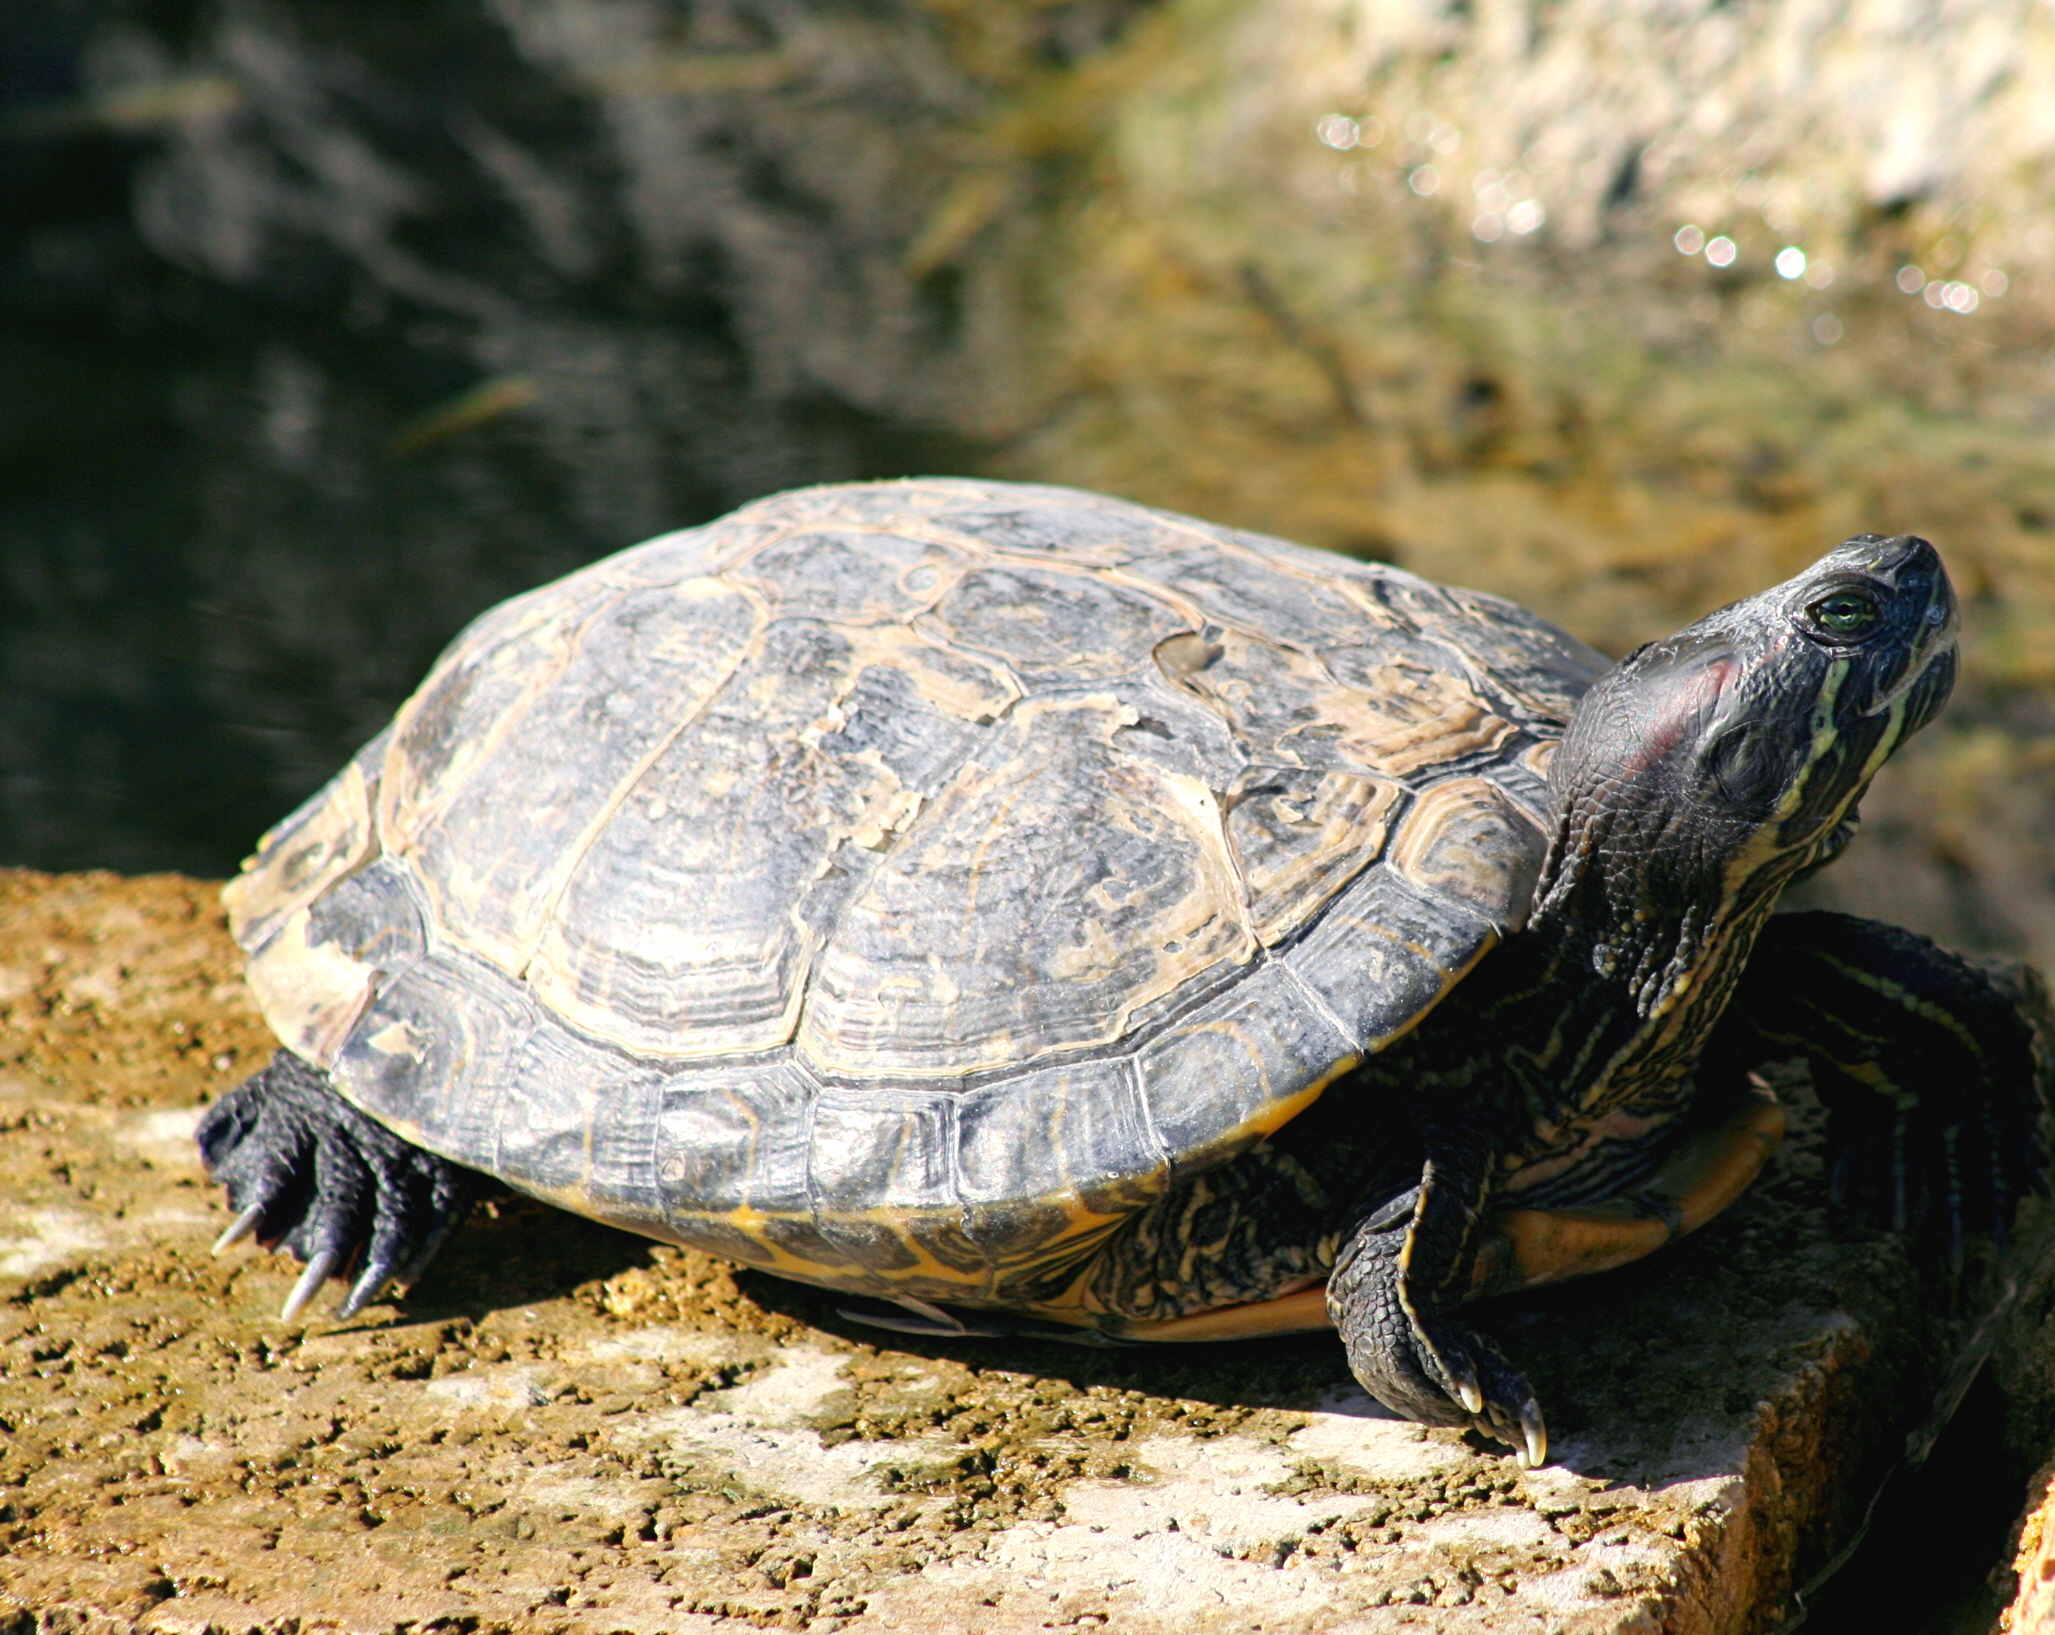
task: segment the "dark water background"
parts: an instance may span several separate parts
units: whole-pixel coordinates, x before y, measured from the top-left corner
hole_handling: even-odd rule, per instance
[[[379,728],[455,630],[483,607],[604,553],[790,484],[965,466],[921,373],[931,315],[904,309],[903,282],[878,279],[906,225],[889,159],[874,152],[881,121],[916,131],[965,90],[900,48],[911,25],[886,9],[857,17],[839,80],[792,98],[763,66],[807,19],[771,4],[679,9],[664,59],[636,41],[582,46],[629,79],[596,83],[539,27],[525,37],[466,4],[93,5],[17,0],[7,8],[0,99],[0,864],[228,873],[255,838]],[[707,95],[649,94],[630,71],[648,63],[713,86]],[[614,159],[625,139],[650,149],[631,177]]]

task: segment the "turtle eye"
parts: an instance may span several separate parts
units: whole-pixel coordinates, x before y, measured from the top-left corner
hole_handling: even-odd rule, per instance
[[[1874,625],[1880,616],[1881,610],[1875,597],[1866,591],[1846,589],[1832,593],[1810,606],[1808,611],[1816,627],[1826,634],[1839,638],[1858,636]]]

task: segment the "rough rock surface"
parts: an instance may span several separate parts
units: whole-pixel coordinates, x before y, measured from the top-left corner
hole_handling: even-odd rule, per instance
[[[2012,1566],[2018,1580],[2014,1600],[2004,1613],[2000,1626],[2005,1635],[2044,1635],[2055,1630],[2055,1464],[2039,1470],[2029,1485],[2029,1505],[2021,1522]]]
[[[0,1613],[36,1630],[400,1629],[709,1631],[772,1626],[891,1632],[1105,1627],[1177,1635],[1206,1630],[1752,1631],[1774,1627],[1793,1583],[1835,1547],[1928,1386],[1950,1337],[1910,1261],[1886,1238],[1831,1228],[1816,1205],[1820,1167],[1801,1137],[1743,1203],[1680,1249],[1607,1278],[1500,1305],[1490,1320],[1528,1364],[1552,1412],[1554,1464],[1525,1475],[1480,1441],[1377,1417],[1328,1340],[1099,1353],[1011,1342],[904,1343],[841,1319],[830,1298],[515,1202],[476,1219],[411,1295],[348,1324],[274,1319],[292,1271],[270,1257],[208,1258],[225,1213],[187,1142],[198,1109],[267,1051],[209,884],[182,879],[0,874]]]
[[[1992,1355],[1991,1367],[2006,1404],[2005,1444],[2020,1469],[2040,1466],[2025,1484],[2023,1508],[2015,1532],[2011,1560],[1997,1564],[1993,1574],[2001,1580],[2008,1568],[2017,1581],[2000,1627],[2009,1635],[2055,1635],[2055,1459],[2050,1456],[2055,1447],[2055,1266],[2045,1254],[2029,1255],[2016,1298]]]

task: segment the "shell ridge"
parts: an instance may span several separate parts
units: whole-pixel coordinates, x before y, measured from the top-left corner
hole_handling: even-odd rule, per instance
[[[1164,772],[1164,779],[1174,787],[1191,784],[1204,799],[1189,802],[1206,822],[1204,834],[1235,886],[1234,904],[1241,937],[1241,955],[1228,954],[1224,961],[1251,967],[1260,959],[1263,944],[1253,917],[1251,893],[1241,860],[1226,827],[1228,810],[1222,793],[1188,774]],[[1124,1006],[1121,1013],[1123,1031],[1130,1024],[1133,1006]]]
[[[805,1072],[804,1127],[799,1149],[804,1156],[804,1188],[809,1218],[817,1236],[826,1236],[822,1218],[821,1188],[817,1181],[815,1161],[819,1107],[823,1085],[816,1074]]]
[[[1017,696],[1006,704],[994,721],[1002,720],[1019,704],[1038,694],[1005,655],[981,648],[937,629],[934,619],[934,606],[920,610],[905,622],[906,627],[926,642],[961,659],[991,666],[1001,672],[1013,686]]]
[[[1011,889],[1043,871],[1022,849],[1024,834],[1042,832],[1054,809],[1047,800],[1051,788],[1062,789],[1072,807],[1092,803],[1098,781],[1058,778],[1054,763],[1019,761],[1025,741],[1010,743],[1008,756],[968,755],[938,792],[931,813],[907,828],[909,845],[923,836],[957,836],[946,931],[914,930],[907,918],[904,891],[884,943],[902,960],[930,959],[937,944],[975,950],[992,986],[988,995],[1024,1034],[1037,1060],[1066,1045],[1104,1051],[1132,1031],[1135,1013],[1201,973],[1187,956],[1184,977],[1168,984],[1158,971],[1141,983],[1115,982],[1109,967],[1092,966],[1090,982],[1100,988],[1058,986],[1055,1012],[1020,1014],[1020,1005],[999,997],[1005,982],[992,973],[1008,956],[978,931],[990,921],[984,883],[989,878],[1007,915],[1020,907]],[[934,1030],[888,1056],[892,1069],[871,1060],[885,1044],[877,1029],[896,1024],[900,1007],[862,972],[882,970],[848,944],[849,961],[833,968],[859,974],[859,987],[847,993],[836,987],[810,993],[799,1047],[817,1066],[869,1079],[958,1077],[978,1067],[1001,1065],[987,1058],[996,1035],[981,1027],[970,1037],[957,1038],[949,1019],[949,1002],[928,990],[912,1000],[917,1017],[931,1018]],[[1230,968],[1242,966],[1257,945],[1222,833],[1218,802],[1205,779],[1147,760],[1149,847],[1174,843],[1183,886],[1171,905],[1190,902],[1195,889],[1208,908],[1177,935],[1200,931]],[[1110,732],[1137,719],[1133,706],[1117,693],[1097,684],[1041,691],[1022,702],[1057,719],[1055,743],[1073,741],[1067,718],[1083,706],[1091,717],[1074,743],[1098,746],[1088,758],[1121,754]],[[875,892],[847,899],[849,915],[877,907]],[[943,906],[931,898],[915,908],[930,928]],[[965,804],[979,808],[978,824],[958,832]],[[1041,766],[1048,775],[1021,776],[1025,765]],[[1116,805],[1109,835],[1122,828]],[[1028,816],[1014,819],[1026,801]]]
[[[863,899],[869,887],[932,817],[941,798],[992,741],[1000,727],[1031,694],[1022,678],[1002,659],[967,649],[916,623],[931,609],[925,609],[898,623],[928,644],[960,657],[994,665],[1005,677],[1015,692],[987,722],[969,724],[976,734],[945,776],[936,779],[933,794],[925,796],[907,824],[889,831],[885,846],[874,854],[853,886],[842,897],[818,931],[799,920],[799,902],[786,911],[804,954],[788,1009],[787,1044],[795,1046],[808,1023],[820,953],[834,943],[846,915]]]
[[[443,790],[431,814],[418,815],[413,832],[401,837],[395,818],[408,786],[404,742],[407,730],[418,718],[436,683],[461,667],[479,668],[488,658],[513,644],[514,634],[475,655],[468,653],[446,666],[440,662],[395,718],[380,775],[380,796],[374,816],[381,839],[391,834],[401,842],[392,849],[404,855],[417,852],[427,834],[440,822],[471,775],[510,738],[549,689],[562,679],[580,642],[596,620],[629,594],[612,586],[576,603],[567,612],[580,614],[572,640],[564,642],[543,675],[528,680],[517,703],[493,723],[464,776]]]
[[[1328,661],[1324,649],[1306,655],[1338,690],[1367,699],[1372,697],[1368,690],[1339,676]],[[1494,760],[1502,758],[1503,742],[1472,750],[1469,755],[1451,756],[1444,752],[1445,761],[1466,761],[1473,755],[1488,755]],[[1413,724],[1410,730],[1418,734],[1430,726],[1458,719],[1449,710],[1442,710]],[[1495,702],[1484,689],[1471,688],[1471,696],[1480,704],[1488,705]],[[1419,639],[1431,642],[1438,652],[1450,652],[1448,645],[1422,632]],[[1433,780],[1438,782],[1442,776],[1457,775],[1455,767],[1445,765]],[[1517,727],[1520,711],[1513,720],[1501,715],[1497,718],[1508,727]],[[1463,667],[1468,679],[1469,669],[1466,663]]]
[[[1170,1029],[1171,1024],[1167,1023],[1148,1038],[1137,1040],[1134,1047],[1125,1053],[1120,1062],[1135,1104],[1139,1107],[1141,1122],[1166,1178],[1175,1173],[1178,1160],[1168,1137],[1160,1125],[1147,1095],[1139,1060],[1141,1050]],[[1186,1014],[1194,1013],[1201,1007],[1194,1004]]]
[[[1080,562],[1078,566],[1080,576],[1101,580],[1154,603],[1187,622],[1192,630],[1199,630],[1208,620],[1204,610],[1170,586],[1132,573],[1126,565]],[[993,562],[1040,571],[1049,571],[1048,559],[1002,546],[991,548],[990,554]]]
[[[1283,971],[1290,985],[1299,995],[1309,1010],[1332,1027],[1338,1036],[1353,1043],[1358,1049],[1367,1048],[1365,1042],[1357,1038],[1354,1030],[1347,1026],[1322,997],[1305,982],[1295,968],[1286,961],[1269,955],[1266,950],[1265,962]]]
[[[1308,583],[1352,585],[1400,580],[1416,587],[1433,588],[1434,582],[1390,563],[1373,562],[1274,536],[1212,524],[1178,513],[1147,508],[1160,519],[1165,519],[1175,531],[1215,549]]]
[[[761,616],[768,611],[752,587],[729,585],[758,609],[759,621],[748,642],[738,648],[721,673],[687,712],[662,735],[619,783],[579,837],[538,915],[517,976],[525,978],[557,915],[561,903],[600,838],[622,806],[653,767],[683,733],[700,720],[739,671],[744,661],[759,652],[768,621]],[[720,575],[714,575],[725,585],[731,583]]]
[[[847,914],[863,899],[869,887],[912,839],[928,823],[941,795],[950,788],[976,756],[981,745],[989,742],[994,728],[1021,701],[1018,697],[1006,704],[992,723],[978,729],[979,737],[936,786],[934,795],[926,796],[906,824],[888,832],[884,846],[876,852],[818,930],[799,920],[800,902],[786,911],[800,937],[804,953],[803,965],[794,985],[795,998],[788,1012],[790,1023],[785,1037],[794,1047],[808,1023],[820,953],[833,944]]]

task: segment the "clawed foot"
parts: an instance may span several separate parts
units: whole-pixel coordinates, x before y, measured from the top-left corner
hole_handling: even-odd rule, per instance
[[[1902,929],[1826,911],[1778,914],[1766,925],[1705,1059],[1735,1073],[1763,1062],[1802,1056],[1810,1064],[1815,1089],[1829,1114],[1829,1193],[1836,1203],[1897,1232],[1930,1227],[1942,1239],[1951,1265],[1960,1272],[1967,1236],[1988,1236],[2002,1256],[2017,1204],[2029,1193],[2046,1193],[2048,1156],[2042,1130],[2048,1106],[2035,1034],[2050,1023],[2046,993],[2038,977],[2023,967],[1985,968]]]
[[[1831,1202],[1897,1232],[1939,1229],[1953,1271],[1963,1270],[1965,1236],[1984,1235],[2003,1257],[2018,1204],[2029,1194],[2048,1195],[2048,1152],[2042,1135],[2046,1105],[2028,1016],[2045,1008],[2031,993],[2009,994],[1979,968],[1926,945],[1922,996],[1955,1025],[1949,1026],[1922,1011],[1898,1020],[1897,1048],[1888,1060],[1849,1070],[1822,1054],[1812,1064],[1815,1087],[1828,1110],[1828,1176]]]
[[[1400,1230],[1359,1233],[1346,1244],[1328,1284],[1329,1310],[1342,1337],[1352,1372],[1365,1389],[1387,1406],[1421,1423],[1471,1427],[1511,1448],[1526,1468],[1537,1468],[1546,1458],[1548,1432],[1532,1387],[1491,1340],[1445,1314],[1428,1315],[1409,1310],[1402,1293],[1399,1255],[1406,1233]]]
[[[2010,1227],[2020,1200],[2031,1194],[2047,1195],[2046,1160],[2037,1131],[2029,1126],[2004,1130],[1980,1108],[1956,1122],[1945,1122],[1925,1110],[1880,1114],[1872,1105],[1842,1103],[1829,1118],[1829,1198],[1837,1206],[1899,1233],[1935,1229],[1942,1233],[1951,1269],[1962,1271],[1966,1235],[1986,1236],[2001,1256],[2007,1252]]]
[[[197,1141],[211,1178],[226,1186],[234,1219],[213,1248],[217,1255],[248,1239],[290,1252],[306,1266],[283,1306],[280,1317],[290,1322],[307,1307],[328,1277],[356,1274],[335,1316],[353,1317],[393,1283],[409,1284],[423,1271],[478,1194],[481,1177],[403,1140],[343,1100],[318,1069],[282,1050],[269,1066],[213,1105],[197,1129]]]

